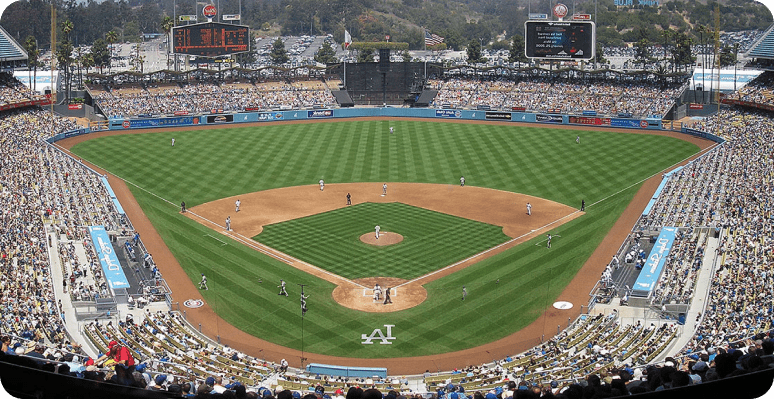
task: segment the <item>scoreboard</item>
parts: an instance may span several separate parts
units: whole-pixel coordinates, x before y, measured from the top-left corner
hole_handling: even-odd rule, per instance
[[[249,51],[250,47],[250,40],[249,29],[247,26],[217,23],[212,22],[180,26],[173,28],[173,53],[210,57],[215,57],[229,54]]]
[[[564,60],[592,59],[595,55],[595,26],[593,22],[533,21],[525,21],[525,55],[530,58]]]

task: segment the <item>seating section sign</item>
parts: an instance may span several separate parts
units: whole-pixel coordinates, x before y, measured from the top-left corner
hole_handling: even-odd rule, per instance
[[[645,297],[649,297],[661,275],[664,265],[674,243],[677,227],[663,227],[654,246],[651,251],[641,272],[634,284],[632,296]]]
[[[111,289],[129,288],[130,286],[118,260],[104,226],[100,225],[89,226],[89,231],[91,235],[93,243],[105,277]]]

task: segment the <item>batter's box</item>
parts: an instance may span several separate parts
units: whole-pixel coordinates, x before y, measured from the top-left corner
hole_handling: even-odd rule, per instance
[[[370,288],[364,288],[363,291],[363,297],[373,297],[374,295],[374,290]],[[398,295],[398,288],[390,288],[390,294],[391,298],[393,297],[397,297]],[[383,298],[386,293],[386,289],[383,289],[382,292],[381,298]]]

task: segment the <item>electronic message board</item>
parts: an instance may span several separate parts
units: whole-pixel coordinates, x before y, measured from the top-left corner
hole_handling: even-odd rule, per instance
[[[525,21],[525,55],[530,58],[564,60],[587,59],[593,58],[595,53],[595,26],[593,22],[534,21]]]

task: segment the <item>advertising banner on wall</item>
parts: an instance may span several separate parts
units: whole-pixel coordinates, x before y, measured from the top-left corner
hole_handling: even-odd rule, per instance
[[[569,116],[569,123],[572,124],[590,125],[601,126],[610,126],[611,122],[610,118],[587,117],[583,116]]]
[[[561,115],[536,114],[535,118],[537,122],[546,123],[556,123],[560,124],[564,121]]]
[[[313,110],[307,111],[307,117],[310,118],[330,118],[334,116],[334,112],[333,110],[329,110],[325,109],[327,110]]]
[[[487,113],[486,111],[485,119],[492,120],[511,120],[511,113],[509,112],[502,112],[488,111]]]
[[[448,109],[440,109],[435,111],[435,115],[436,117],[445,118],[459,118],[463,115],[462,114],[460,110]]]

